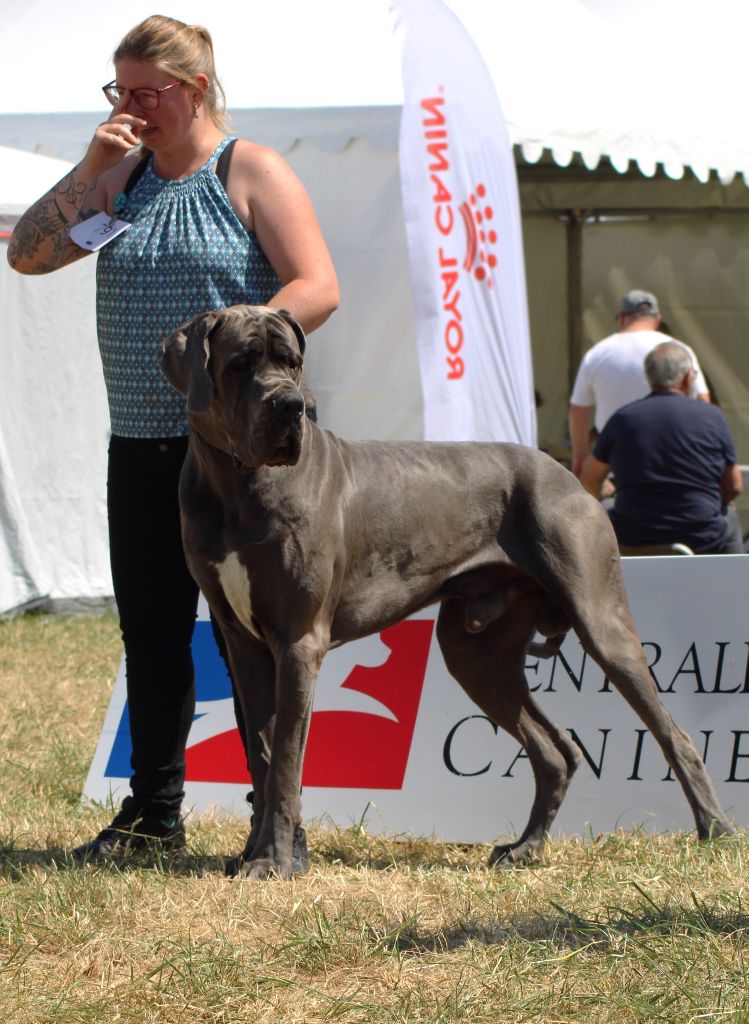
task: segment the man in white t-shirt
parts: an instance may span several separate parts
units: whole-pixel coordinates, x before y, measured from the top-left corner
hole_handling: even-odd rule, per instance
[[[657,299],[652,293],[635,289],[622,296],[618,317],[619,331],[596,344],[583,357],[570,401],[569,426],[572,449],[572,472],[579,478],[583,462],[589,450],[591,410],[595,407],[595,428],[600,433],[611,415],[624,405],[644,397],[651,392],[643,369],[645,356],[657,345],[672,339],[657,330],[661,320]],[[697,398],[710,402],[709,391],[695,354],[689,346],[684,345],[691,357],[695,371],[695,391]]]

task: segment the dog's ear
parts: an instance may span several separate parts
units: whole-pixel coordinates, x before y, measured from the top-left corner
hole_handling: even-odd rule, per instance
[[[291,327],[297,339],[301,354],[304,355],[306,347],[306,338],[302,328],[289,311],[280,308],[275,310]]]
[[[163,341],[159,351],[159,361],[161,369],[172,386],[187,398],[187,411],[194,413],[206,412],[209,408],[213,397],[213,382],[208,370],[210,354],[210,334],[218,319],[218,313],[211,311],[199,315],[181,325]]]

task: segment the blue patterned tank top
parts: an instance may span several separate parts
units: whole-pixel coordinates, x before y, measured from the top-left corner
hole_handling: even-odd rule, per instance
[[[113,433],[130,437],[171,437],[187,433],[185,399],[170,386],[158,367],[157,354],[160,343],[180,323],[201,312],[241,303],[264,304],[280,289],[280,282],[255,237],[240,221],[212,167],[230,139],[224,138],[204,166],[185,179],[165,180],[155,175],[150,157],[145,171],[130,193],[123,217],[133,226],[99,251],[97,269],[97,319],[98,335]]]

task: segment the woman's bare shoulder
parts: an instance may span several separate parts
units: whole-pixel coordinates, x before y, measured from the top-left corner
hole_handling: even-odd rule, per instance
[[[246,175],[260,175],[282,169],[290,169],[288,164],[281,154],[269,147],[244,139],[237,139],[232,156],[232,166],[236,166]]]

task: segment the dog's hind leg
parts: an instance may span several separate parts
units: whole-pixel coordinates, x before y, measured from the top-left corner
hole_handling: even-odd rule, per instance
[[[535,794],[528,821],[521,835],[515,842],[495,847],[490,858],[491,865],[512,866],[522,864],[538,856],[543,848],[546,836],[581,758],[581,753],[568,734],[556,727],[543,713],[530,695],[524,672],[526,649],[535,630],[536,600],[532,595],[515,601],[504,615],[478,634],[466,632],[465,613],[460,600],[445,601],[440,611],[437,624],[437,635],[447,668],[467,693],[492,722],[502,727],[520,743],[528,756],[535,779]]]
[[[689,735],[676,724],[663,703],[650,673],[626,603],[606,614],[606,603],[597,604],[595,615],[576,627],[583,648],[602,668],[612,683],[627,701],[658,742],[667,761],[680,783],[694,815],[697,832],[700,838],[734,833],[734,829],[728,821],[703,762]]]
[[[666,708],[650,675],[628,604],[615,537],[605,512],[581,493],[565,505],[564,512],[546,523],[544,548],[533,548],[534,576],[546,589],[569,620],[587,654],[594,659],[654,736],[680,783],[694,814],[697,831],[701,838],[733,832],[719,801],[708,773],[690,737],[676,725]],[[575,522],[575,529],[569,529],[569,522]]]
[[[677,726],[666,709],[648,668],[627,601],[619,559],[612,563],[608,579],[588,589],[582,601],[579,595],[572,595],[574,607],[570,611],[574,628],[584,649],[597,663],[657,740],[693,811],[698,834],[701,839],[733,833],[734,829],[722,809],[708,772],[690,736]]]
[[[522,835],[514,842],[495,846],[489,858],[489,865],[508,866],[521,865],[539,856],[551,826],[582,757],[580,750],[567,733],[556,726],[541,710],[530,694],[525,692],[517,724],[517,737],[525,748],[533,770],[536,789],[528,821]]]

